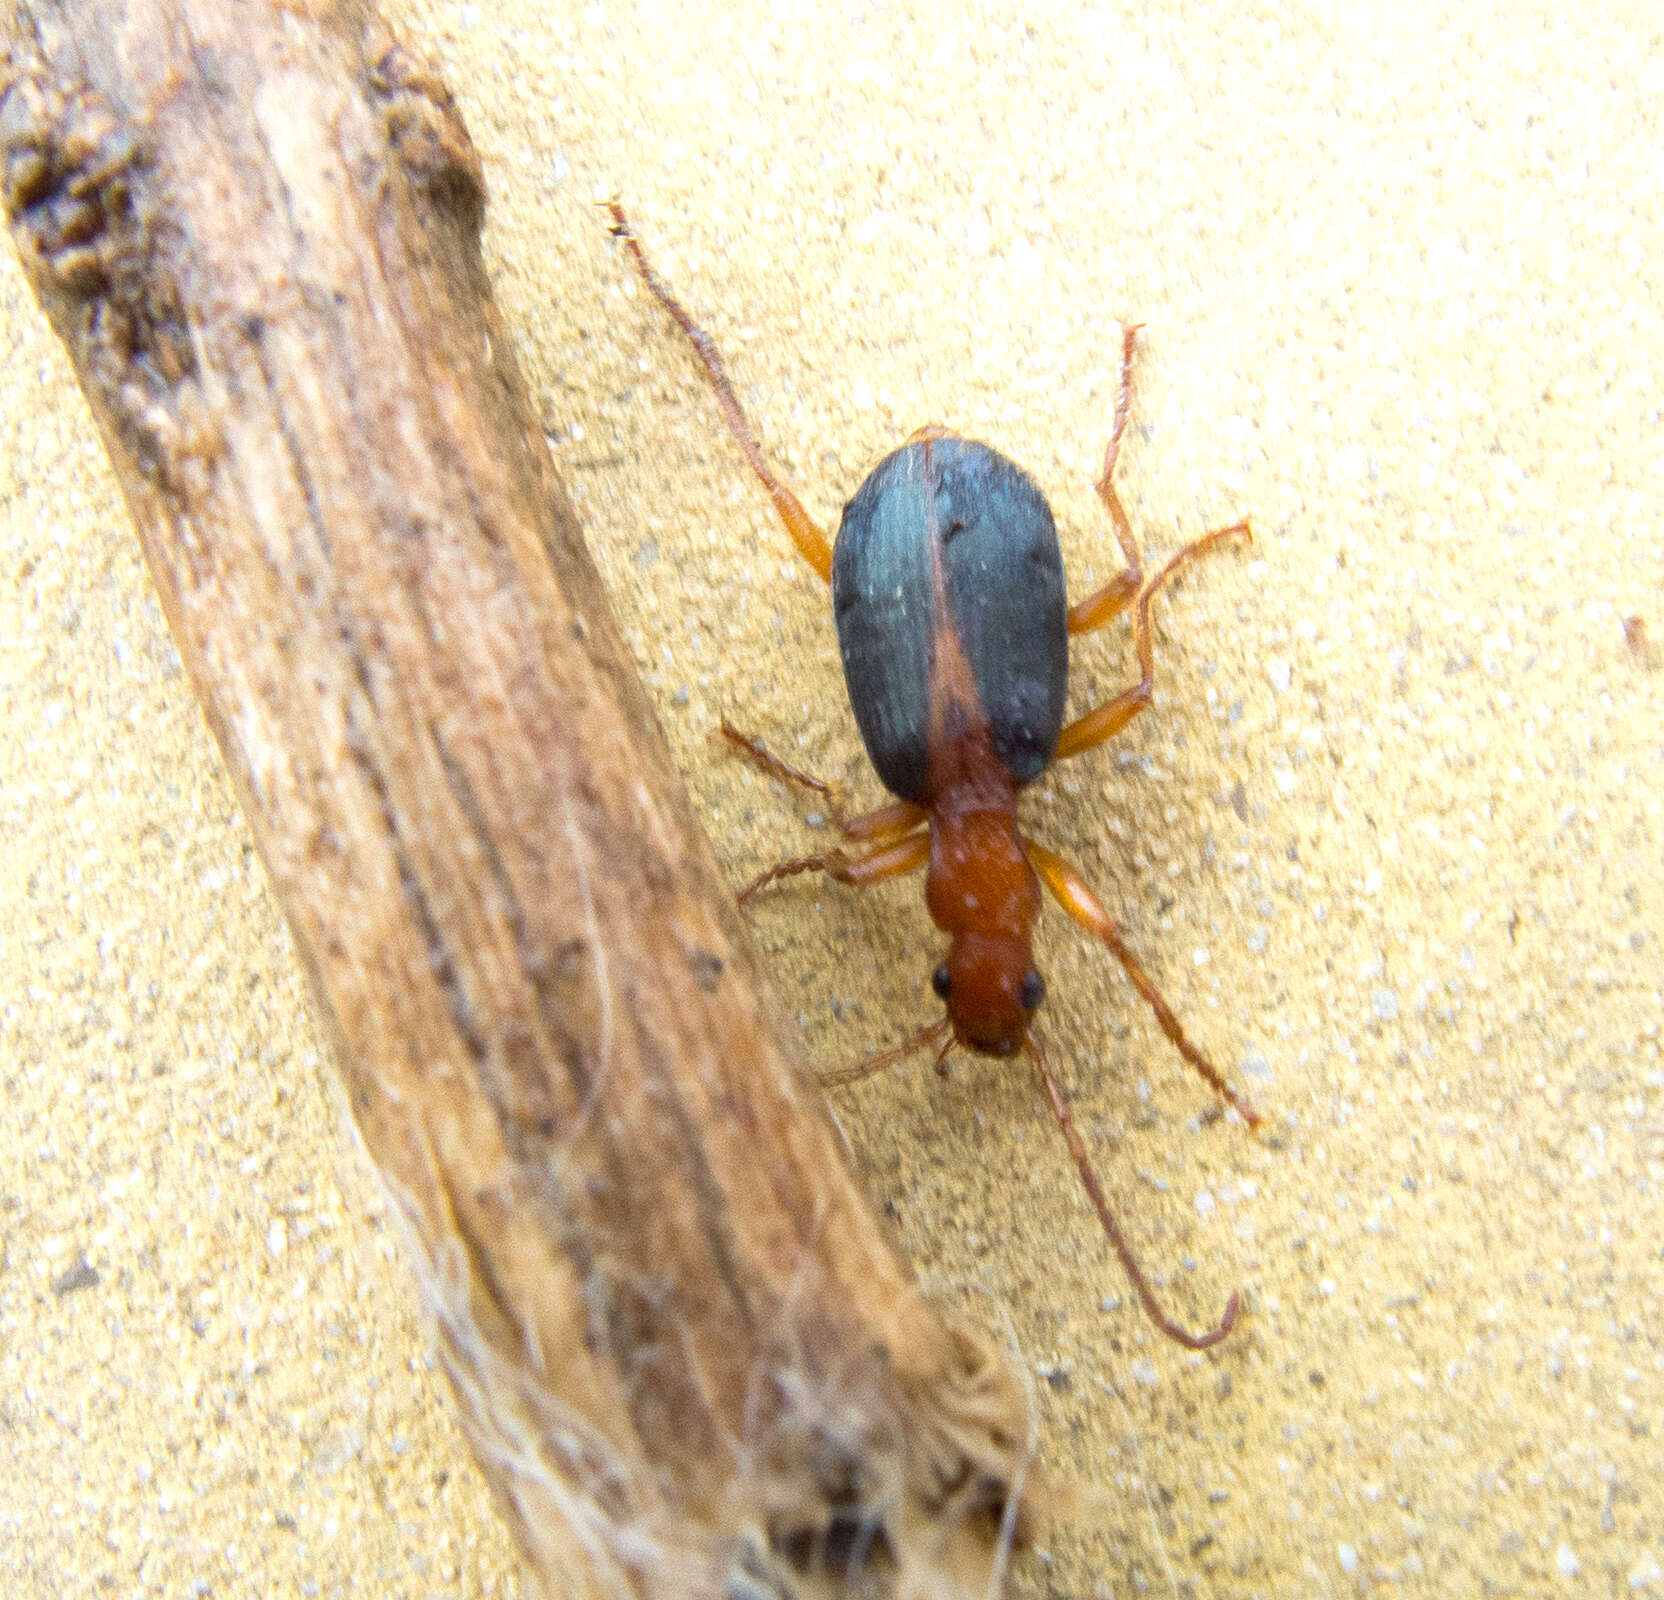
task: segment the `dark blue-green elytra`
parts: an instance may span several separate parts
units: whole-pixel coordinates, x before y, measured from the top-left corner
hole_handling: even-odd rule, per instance
[[[1053,758],[1063,720],[1068,667],[1067,599],[1054,519],[1044,497],[1020,467],[987,446],[952,436],[912,441],[882,460],[845,508],[833,552],[832,589],[835,618],[849,698],[870,759],[886,787],[900,798],[929,805],[929,698],[935,634],[932,546],[940,547],[948,619],[970,668],[995,752],[1019,785],[1039,776]]]

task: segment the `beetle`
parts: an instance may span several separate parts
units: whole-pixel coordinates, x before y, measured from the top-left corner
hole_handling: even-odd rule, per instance
[[[1032,931],[1045,887],[1071,917],[1112,952],[1180,1055],[1253,1127],[1261,1120],[1187,1034],[1078,870],[1018,829],[1018,795],[1054,762],[1095,749],[1150,705],[1155,677],[1149,608],[1155,595],[1183,566],[1226,539],[1252,536],[1246,520],[1212,531],[1184,546],[1146,582],[1136,540],[1112,480],[1129,413],[1136,326],[1123,324],[1119,394],[1097,489],[1127,563],[1123,571],[1079,604],[1069,605],[1053,514],[1026,472],[996,450],[933,424],[920,429],[878,464],[846,505],[834,543],[769,468],[715,346],[652,267],[617,200],[608,202],[613,236],[624,245],[643,284],[689,339],[733,437],[802,557],[829,586],[849,699],[868,755],[895,802],[843,824],[844,846],[776,864],[740,891],[741,902],[781,878],[815,871],[852,886],[869,885],[924,869],[926,908],[950,943],[931,980],[946,1014],[909,1035],[900,1046],[821,1077],[829,1086],[857,1081],[930,1044],[940,1073],[955,1046],[1000,1059],[1026,1053],[1107,1237],[1152,1323],[1187,1350],[1209,1349],[1231,1332],[1241,1305],[1234,1292],[1212,1331],[1192,1335],[1162,1311],[1109,1206],[1063,1092],[1033,1026],[1046,987],[1032,960]],[[1076,720],[1065,723],[1069,638],[1099,629],[1128,611],[1141,679]],[[789,764],[723,719],[722,734],[770,773],[834,797],[836,787]]]

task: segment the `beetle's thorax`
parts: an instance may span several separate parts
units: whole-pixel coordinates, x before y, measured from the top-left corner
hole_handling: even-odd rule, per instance
[[[1039,909],[1039,891],[1016,830],[1015,807],[954,809],[939,805],[930,818],[931,849],[926,886],[927,906],[937,926],[946,932],[1025,937]]]
[[[926,888],[927,905],[936,924],[952,936],[945,967],[947,1014],[959,1044],[986,1054],[1006,1057],[1022,1046],[1036,1002],[1024,1004],[1024,984],[1032,975],[1032,925],[1039,908],[1039,890],[1016,831],[1015,806],[992,809],[937,809],[931,816],[931,852]]]

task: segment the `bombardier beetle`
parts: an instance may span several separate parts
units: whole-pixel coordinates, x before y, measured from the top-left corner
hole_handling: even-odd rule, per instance
[[[895,802],[843,824],[844,847],[780,863],[759,876],[738,896],[742,902],[770,882],[811,871],[860,887],[924,869],[926,908],[950,944],[931,981],[946,1015],[914,1032],[899,1047],[822,1077],[828,1085],[857,1081],[926,1045],[936,1045],[938,1072],[955,1045],[995,1058],[1027,1054],[1104,1230],[1152,1323],[1187,1350],[1209,1349],[1231,1332],[1240,1308],[1234,1292],[1214,1329],[1194,1336],[1164,1314],[1119,1229],[1033,1023],[1047,991],[1033,960],[1031,933],[1045,886],[1073,920],[1108,946],[1180,1055],[1253,1127],[1261,1119],[1189,1038],[1079,871],[1018,829],[1018,796],[1053,763],[1101,746],[1151,703],[1154,672],[1149,606],[1158,590],[1181,568],[1224,539],[1252,536],[1245,520],[1186,544],[1149,579],[1112,478],[1130,407],[1130,366],[1137,328],[1123,324],[1118,399],[1097,490],[1124,554],[1126,569],[1085,600],[1069,605],[1052,512],[1030,477],[999,452],[934,425],[922,428],[878,464],[846,506],[833,543],[769,468],[713,343],[650,265],[618,202],[612,201],[612,228],[646,287],[689,339],[734,439],[805,561],[828,583],[849,698],[869,758]],[[1065,723],[1069,636],[1099,629],[1129,609],[1140,681],[1072,722]],[[722,733],[770,773],[832,795],[835,787],[786,763],[724,720]]]

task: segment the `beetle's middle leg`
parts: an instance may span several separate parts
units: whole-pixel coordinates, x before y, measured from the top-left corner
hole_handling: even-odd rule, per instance
[[[823,779],[780,758],[759,738],[745,734],[724,717],[721,723],[721,734],[767,774],[781,780],[797,783],[825,797],[844,838],[856,844],[876,845],[895,841],[922,825],[930,815],[926,808],[908,801],[897,801],[847,820],[842,816],[843,786],[839,781]]]
[[[724,716],[719,727],[722,736],[769,776],[799,785],[821,795],[841,826],[844,787],[839,781],[823,779],[786,761],[769,749],[762,739],[746,734],[736,727]]]
[[[1251,527],[1246,520],[1209,532],[1178,550],[1137,595],[1131,616],[1133,640],[1141,672],[1140,682],[1066,726],[1061,732],[1054,759],[1062,759],[1096,747],[1115,735],[1152,702],[1155,668],[1149,608],[1155,595],[1181,568],[1220,541],[1239,534],[1251,539]]]
[[[930,835],[921,828],[930,813],[923,807],[903,800],[837,823],[844,840],[869,848],[869,854],[853,857],[840,848],[782,862],[759,875],[737,894],[741,903],[772,882],[811,871],[821,871],[839,881],[860,887],[914,871],[928,860]],[[842,785],[819,778],[780,759],[758,738],[745,735],[724,718],[721,725],[722,735],[771,776],[800,784],[824,796],[836,814],[840,810]]]
[[[736,395],[715,342],[695,321],[652,267],[617,200],[607,202],[613,221],[612,234],[624,243],[644,284],[683,331],[693,348],[721,410],[729,432],[771,500],[783,526],[806,561],[825,582],[831,579],[832,547],[821,527],[809,516],[793,492],[773,475],[765,462],[756,434]]]

